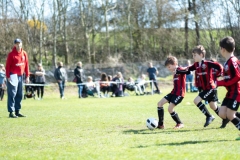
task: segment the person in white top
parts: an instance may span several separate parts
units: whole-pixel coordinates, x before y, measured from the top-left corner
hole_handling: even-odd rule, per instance
[[[137,85],[136,83],[137,88],[142,96],[143,94],[144,96],[145,88],[146,79],[145,81],[146,78],[146,75],[145,74],[141,74],[141,75],[137,80]]]
[[[95,96],[95,92],[97,94],[99,94],[99,89],[97,87],[95,82],[93,82],[93,80],[92,76],[88,76],[87,79],[86,87],[87,93],[88,95]]]

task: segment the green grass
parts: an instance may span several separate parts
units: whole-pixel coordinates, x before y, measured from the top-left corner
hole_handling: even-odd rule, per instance
[[[76,88],[67,91],[66,100],[60,100],[58,90],[47,88],[45,99],[41,101],[31,99],[23,100],[23,106],[22,113],[26,114],[28,118],[9,119],[6,107],[6,96],[4,101],[0,103],[0,159],[79,159],[83,160],[94,159],[110,160],[129,159],[188,159],[201,160],[205,159],[212,160],[220,159],[229,160],[240,158],[240,142],[235,140],[239,132],[231,123],[224,129],[218,129],[222,122],[211,109],[210,112],[216,117],[215,121],[206,128],[202,128],[206,118],[203,115],[192,102],[197,93],[187,93],[186,97],[183,101],[176,109],[181,119],[185,123],[185,128],[178,130],[172,130],[175,124],[167,111],[167,104],[165,107],[165,130],[147,130],[145,123],[146,119],[150,117],[157,117],[157,103],[170,89],[165,89],[161,95],[137,96],[132,96],[121,98],[92,98],[78,99],[73,93],[77,92]],[[222,89],[218,91],[221,100],[225,94],[225,90]]]

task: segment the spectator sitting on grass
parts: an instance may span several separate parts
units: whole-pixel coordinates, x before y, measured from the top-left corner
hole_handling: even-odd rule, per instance
[[[144,95],[145,93],[145,86],[146,80],[145,82],[146,76],[145,74],[141,74],[141,75],[137,80],[137,81],[136,85],[138,90],[140,94],[140,95]]]
[[[126,89],[130,91],[135,91],[136,95],[140,95],[141,94],[139,90],[137,85],[135,83],[134,79],[131,77],[129,77],[127,82],[125,83],[124,84]]]
[[[99,92],[97,88],[95,83],[93,82],[92,77],[93,76],[89,76],[88,75],[87,80],[86,86],[87,94],[91,96],[95,96],[95,94],[99,94]]]

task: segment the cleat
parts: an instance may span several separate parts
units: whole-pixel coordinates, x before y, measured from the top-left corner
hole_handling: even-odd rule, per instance
[[[177,125],[172,129],[180,129],[184,127],[184,124],[180,123],[179,124],[175,124]]]
[[[223,119],[222,122],[222,126],[221,124],[220,128],[225,128],[229,121],[228,119]]]
[[[212,121],[216,118],[213,116],[209,117],[207,117],[206,120],[206,124],[205,122],[204,127],[207,127],[211,122],[212,124]]]
[[[16,114],[17,117],[26,117],[26,116],[20,113]]]
[[[12,111],[9,115],[9,118],[18,118],[18,116],[16,116]]]
[[[159,125],[158,124],[157,129],[164,129],[166,127],[163,125]]]

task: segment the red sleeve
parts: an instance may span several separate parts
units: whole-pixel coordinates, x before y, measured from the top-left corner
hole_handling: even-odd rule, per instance
[[[6,77],[9,78],[10,78],[10,68],[12,60],[11,52],[10,52],[7,57],[5,69],[6,69]]]
[[[26,77],[29,77],[29,66],[28,57],[26,52],[24,52],[25,58],[26,59],[25,64],[25,71]]]
[[[217,81],[217,86],[230,86],[239,81],[240,79],[240,70],[238,65],[236,65],[235,64],[234,69],[235,74],[232,74],[235,76],[228,81],[222,80],[221,81]]]

